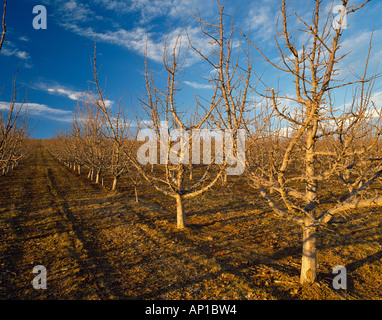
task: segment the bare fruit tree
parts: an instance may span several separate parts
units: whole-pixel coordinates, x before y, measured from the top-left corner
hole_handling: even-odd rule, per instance
[[[121,175],[129,173],[129,176],[133,177],[135,175],[130,171],[131,167],[127,157],[122,150],[129,150],[135,145],[132,142],[130,128],[131,122],[127,122],[124,108],[121,104],[122,97],[118,103],[116,114],[112,120],[113,127],[108,126],[105,124],[106,129],[104,138],[106,143],[105,156],[105,165],[106,171],[110,173],[113,177],[112,189],[113,191],[117,189],[118,181]],[[133,180],[136,186],[137,181]],[[99,100],[96,104],[100,104]],[[115,135],[116,139],[113,138]]]
[[[155,82],[153,73],[149,69],[146,54],[145,63],[145,69],[146,91],[139,100],[139,104],[148,119],[145,123],[145,130],[138,130],[138,139],[143,142],[147,138],[152,141],[142,144],[140,149],[134,149],[135,153],[131,153],[124,148],[122,149],[132,165],[141,175],[147,181],[159,192],[176,200],[177,220],[177,228],[181,229],[186,227],[186,219],[184,207],[184,201],[198,196],[211,189],[221,176],[225,169],[226,160],[224,159],[217,164],[213,162],[214,157],[210,156],[212,161],[205,165],[200,164],[200,157],[197,164],[190,161],[190,153],[200,147],[200,137],[195,132],[206,128],[207,120],[216,106],[217,100],[217,88],[213,89],[213,95],[209,105],[202,113],[196,111],[196,106],[192,113],[181,108],[181,104],[177,101],[181,84],[180,80],[187,55],[182,55],[180,35],[173,42],[173,46],[169,48],[167,39],[164,45],[163,58],[163,66],[166,76],[165,84],[162,88]],[[104,102],[103,93],[98,84],[98,76],[95,57],[94,59],[94,74],[95,82],[99,95],[99,107],[106,116],[114,138],[117,143],[122,144],[114,129],[113,119],[114,117],[111,111]],[[143,129],[143,121],[136,120],[139,129]],[[189,116],[193,113],[194,117]]]
[[[21,102],[18,102],[18,90],[16,85],[18,70],[12,84],[12,89],[11,98],[9,103],[0,104],[0,170],[3,175],[7,174],[9,170],[14,168],[20,160],[29,154],[31,143],[26,144],[24,143],[28,136],[27,127],[28,129],[27,108],[26,100],[27,96],[27,91]],[[2,19],[2,31],[0,39],[0,53],[4,42],[6,31],[6,25],[5,21],[6,13],[7,1],[5,0],[4,3]]]
[[[267,130],[263,130],[260,140],[256,140],[248,151],[247,164],[248,176],[253,186],[265,198],[269,205],[280,217],[292,220],[302,226],[302,260],[300,282],[303,284],[315,282],[317,272],[317,239],[319,229],[328,225],[334,216],[352,210],[382,205],[382,198],[370,188],[378,185],[378,179],[382,174],[382,160],[377,151],[381,129],[380,117],[381,111],[372,100],[372,92],[377,74],[368,75],[369,52],[365,59],[364,73],[353,81],[348,81],[341,77],[340,63],[348,53],[341,52],[341,39],[344,33],[343,18],[361,9],[368,1],[358,6],[351,6],[347,0],[342,1],[343,13],[335,29],[330,12],[325,18],[321,1],[316,0],[311,21],[306,21],[295,12],[295,16],[302,26],[300,38],[288,29],[289,16],[287,12],[287,4],[283,0],[281,8],[281,31],[277,30],[276,45],[281,59],[279,63],[269,57],[253,42],[258,51],[275,70],[290,76],[294,84],[294,92],[287,92],[272,88],[263,83],[266,91],[257,90],[258,95],[263,97],[262,102],[271,109],[272,116],[268,122]],[[345,97],[345,103],[339,102],[335,99],[343,88],[352,93],[351,97]],[[299,47],[296,43],[296,38],[308,40]]]
[[[76,155],[79,156],[89,169],[89,177],[91,180],[95,179],[95,183],[101,183],[101,173],[107,169],[107,165],[108,161],[107,156],[108,143],[107,136],[107,130],[105,117],[96,106],[96,97],[90,92],[85,92],[82,97],[78,99],[78,102],[74,116],[71,133],[72,135],[72,139],[70,139],[73,159]],[[76,165],[75,160],[73,165]]]
[[[17,102],[18,94],[16,86],[16,81],[17,77],[16,75],[13,82],[12,95],[9,103],[0,104],[0,169],[4,175],[20,161],[27,153],[26,148],[23,144],[23,142],[28,136],[27,127],[28,129],[27,108],[26,99],[27,95],[26,94],[21,102]]]
[[[205,37],[205,43],[211,44],[212,48],[209,53],[193,44],[192,40],[188,35],[188,39],[191,47],[201,59],[205,63],[212,67],[211,75],[208,81],[215,91],[213,99],[209,100],[205,98],[199,99],[215,106],[210,114],[207,121],[211,127],[226,132],[230,132],[233,134],[232,145],[224,145],[225,151],[231,153],[233,161],[228,160],[227,164],[231,166],[236,165],[236,171],[234,175],[243,173],[245,164],[245,137],[244,133],[248,124],[246,120],[251,118],[252,132],[253,134],[261,132],[261,128],[255,125],[260,125],[259,118],[265,115],[260,108],[255,108],[254,102],[252,98],[254,91],[252,87],[253,65],[252,53],[248,41],[245,40],[239,32],[235,31],[235,16],[230,16],[226,14],[224,4],[217,0],[218,13],[216,21],[207,21],[202,18],[199,10],[196,10],[197,14],[192,12],[190,13],[199,25],[201,34]],[[199,102],[203,109],[203,104]]]

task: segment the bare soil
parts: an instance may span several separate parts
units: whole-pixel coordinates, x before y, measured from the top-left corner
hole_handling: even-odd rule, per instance
[[[144,184],[138,187],[139,203],[135,203],[134,190],[128,179],[122,179],[117,192],[110,192],[111,178],[105,177],[104,188],[86,179],[87,171],[80,176],[58,162],[40,145],[32,155],[13,171],[0,179],[0,299],[298,299],[382,299],[382,211],[374,209],[350,212],[337,218],[336,223],[321,231],[318,246],[319,275],[317,283],[303,287],[298,283],[301,255],[301,230],[296,224],[276,218],[248,185],[243,181],[229,179],[201,197],[185,204],[188,227],[184,230],[177,230],[175,220],[175,202],[160,195]],[[333,267],[341,264],[347,268],[347,290],[336,290],[332,288]],[[33,269],[37,265],[44,265],[47,270],[47,290],[35,290],[32,285]]]

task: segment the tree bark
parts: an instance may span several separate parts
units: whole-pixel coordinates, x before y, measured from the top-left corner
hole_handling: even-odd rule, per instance
[[[100,181],[100,178],[101,170],[98,170],[96,175],[96,179],[95,183],[97,183],[97,185]]]
[[[113,181],[112,190],[113,191],[115,191],[117,187],[118,177],[119,176],[115,176]]]
[[[306,199],[307,201],[305,209],[311,215],[304,218],[303,229],[303,243],[302,262],[300,280],[300,284],[311,284],[316,280],[317,266],[316,252],[317,252],[316,244],[317,232],[317,228],[315,219],[317,199],[317,182],[315,178],[315,150],[317,126],[319,126],[316,119],[312,122],[312,126],[308,128],[308,133],[307,137],[305,161],[306,161],[306,176],[307,180],[306,189]],[[317,107],[314,107],[316,113]]]
[[[185,214],[184,210],[183,201],[182,197],[179,194],[176,198],[177,206],[177,227],[178,229],[182,229],[185,228],[186,225],[185,220]]]
[[[313,227],[311,219],[306,218],[304,222],[303,229],[303,237],[302,260],[300,282],[302,284],[310,284],[315,282],[317,273],[317,260],[316,255],[317,249],[316,245],[317,235],[317,227]]]

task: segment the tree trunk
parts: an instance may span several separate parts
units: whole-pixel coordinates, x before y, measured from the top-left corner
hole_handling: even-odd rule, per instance
[[[306,219],[304,223],[303,230],[303,237],[302,260],[300,282],[302,284],[310,284],[316,281],[317,268],[317,261],[316,254],[317,250],[316,246],[317,232],[317,227],[312,227],[312,219]]]
[[[115,176],[113,181],[112,190],[113,191],[115,191],[117,187],[118,177],[119,176]]]
[[[274,182],[273,174],[273,172],[270,178],[270,182],[272,186]],[[274,194],[274,190],[271,186],[269,193],[270,195]]]
[[[183,202],[182,198],[178,195],[176,198],[177,206],[177,227],[178,229],[182,229],[185,228],[186,225],[185,220],[185,216]]]
[[[100,178],[101,170],[98,170],[96,176],[96,181],[94,181],[98,184],[100,182]]]
[[[314,120],[311,127],[308,127],[305,159],[306,165],[306,177],[307,181],[306,186],[306,205],[304,209],[311,215],[305,217],[303,227],[303,243],[302,262],[300,280],[300,284],[310,284],[316,281],[317,265],[316,254],[317,250],[316,245],[317,231],[317,227],[315,224],[315,219],[317,199],[317,181],[315,177],[315,164],[316,160],[315,155],[316,133],[318,124],[317,120]],[[314,110],[318,110],[316,106]]]
[[[78,165],[78,174],[81,175],[81,165]]]

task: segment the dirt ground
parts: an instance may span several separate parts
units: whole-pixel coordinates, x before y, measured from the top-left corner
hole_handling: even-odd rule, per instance
[[[185,204],[188,228],[184,230],[177,230],[175,220],[175,204],[143,185],[138,188],[140,203],[135,203],[134,190],[128,181],[121,181],[119,192],[110,192],[111,180],[105,179],[105,188],[88,181],[85,171],[80,176],[61,164],[40,146],[32,155],[7,176],[0,178],[0,299],[255,299],[270,300],[293,299],[382,299],[382,211],[373,209],[348,213],[337,218],[337,223],[321,231],[318,243],[318,282],[312,285],[303,287],[298,284],[301,255],[301,229],[294,224],[275,217],[249,187],[229,180],[224,187],[220,186],[202,196]],[[37,265],[44,265],[47,271],[47,290],[35,290],[32,285],[33,269]],[[344,265],[347,271],[347,290],[334,290],[332,269],[337,265]]]

